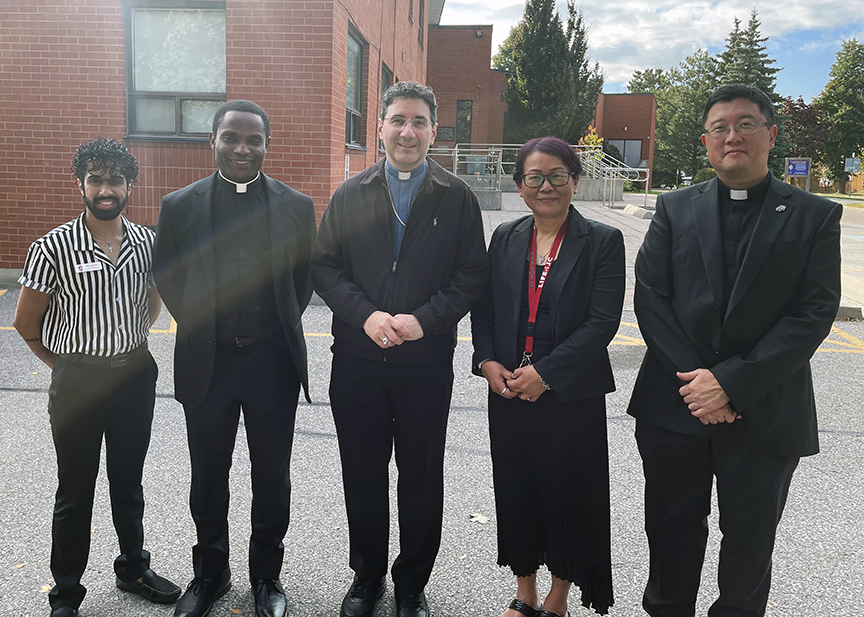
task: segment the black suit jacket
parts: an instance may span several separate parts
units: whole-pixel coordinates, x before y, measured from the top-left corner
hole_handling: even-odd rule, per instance
[[[615,387],[607,347],[619,328],[625,285],[625,259],[623,237],[619,230],[584,218],[571,206],[571,219],[557,258],[551,268],[542,292],[550,301],[555,347],[552,353],[536,362],[535,369],[563,401],[588,398],[614,391]],[[478,363],[487,359],[496,360],[510,370],[517,368],[523,355],[518,336],[522,294],[526,285],[525,266],[533,228],[533,215],[499,225],[493,234],[488,251],[491,275],[483,296],[471,313],[472,335],[474,347],[473,372],[480,375]]]
[[[209,387],[214,365],[216,337],[214,251],[219,250],[213,234],[213,201],[216,178],[215,174],[165,196],[162,200],[153,253],[154,275],[159,292],[177,324],[174,371],[176,399],[193,408],[202,401]],[[316,231],[314,209],[312,199],[262,174],[268,199],[273,285],[280,320],[297,371],[309,401],[306,350],[301,317],[311,297],[312,289],[309,273],[309,260]]]
[[[809,360],[830,330],[838,309],[840,294],[840,230],[841,206],[772,178],[742,265],[723,315],[720,311],[723,299],[723,269],[717,179],[658,197],[655,214],[636,260],[635,311],[648,349],[636,382],[628,412],[638,419],[684,434],[704,435],[717,430],[736,431],[743,441],[779,456],[802,456],[818,452],[816,415]],[[742,419],[727,425],[704,425],[691,415],[678,392],[682,384],[674,372],[710,368]]]

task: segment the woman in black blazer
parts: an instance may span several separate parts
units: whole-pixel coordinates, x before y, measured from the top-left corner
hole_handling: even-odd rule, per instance
[[[551,136],[528,141],[518,153],[514,175],[520,194],[533,214],[498,226],[489,246],[491,276],[483,297],[471,314],[475,372],[489,381],[489,421],[498,525],[499,566],[509,566],[518,579],[516,597],[501,617],[552,617],[566,615],[568,590],[573,582],[581,588],[583,605],[605,615],[613,602],[611,571],[608,454],[606,436],[605,394],[615,389],[607,348],[619,326],[625,285],[624,238],[618,229],[585,219],[570,205],[582,170],[578,155],[568,143]],[[542,602],[536,586],[536,571],[545,563],[552,575],[552,587]]]

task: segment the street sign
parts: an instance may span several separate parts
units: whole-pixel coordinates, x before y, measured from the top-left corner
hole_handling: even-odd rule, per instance
[[[844,171],[847,172],[859,173],[861,169],[861,158],[846,158]]]
[[[789,158],[787,161],[787,175],[791,177],[795,176],[798,177],[805,177],[810,175],[810,158],[796,159]]]

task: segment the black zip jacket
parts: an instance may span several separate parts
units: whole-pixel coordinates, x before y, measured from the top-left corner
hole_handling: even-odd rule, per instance
[[[334,348],[373,360],[400,363],[420,363],[452,358],[456,342],[456,326],[481,295],[488,273],[481,212],[476,198],[467,184],[428,158],[428,172],[411,207],[398,257],[395,261],[394,215],[383,158],[366,170],[350,178],[336,190],[322,218],[310,265],[314,288],[333,312]],[[369,338],[361,327],[376,309],[392,314],[409,313],[416,317],[423,329],[424,337],[384,350]]]

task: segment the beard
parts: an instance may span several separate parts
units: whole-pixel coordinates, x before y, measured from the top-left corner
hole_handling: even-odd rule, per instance
[[[115,197],[110,198],[114,201],[114,206],[109,209],[104,209],[99,207],[95,204],[95,200],[90,200],[85,196],[83,196],[83,200],[86,207],[95,218],[102,221],[109,221],[115,219],[123,210],[126,206],[128,201],[128,197],[121,201]]]

